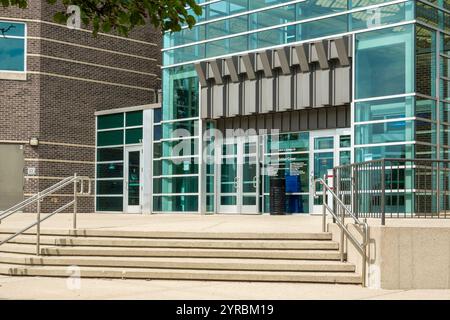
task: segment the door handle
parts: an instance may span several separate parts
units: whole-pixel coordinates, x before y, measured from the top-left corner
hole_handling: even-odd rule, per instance
[[[234,185],[235,189],[238,189],[238,177],[235,177],[234,180]]]
[[[257,186],[257,176],[254,176],[253,181],[253,186],[256,190]]]

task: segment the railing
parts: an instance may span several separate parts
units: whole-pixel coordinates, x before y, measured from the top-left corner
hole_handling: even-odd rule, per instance
[[[336,167],[333,171],[335,191],[338,196],[353,213],[356,217],[373,218],[381,218],[381,224],[385,226],[386,218],[450,218],[450,160],[404,159],[386,158]]]
[[[68,177],[64,179],[44,190],[29,198],[0,213],[0,223],[5,219],[33,204],[36,204],[37,208],[37,214],[36,221],[12,235],[0,241],[0,245],[6,243],[30,229],[36,226],[36,255],[40,255],[40,226],[42,222],[63,211],[73,206],[73,217],[72,226],[74,230],[77,228],[77,218],[78,202],[77,197],[81,195],[88,195],[92,193],[90,177],[77,176],[75,173],[74,176]],[[73,200],[64,205],[52,212],[41,218],[41,203],[43,199],[68,186],[73,184]]]
[[[342,201],[330,186],[326,183],[327,177],[326,174],[323,179],[316,179],[314,182],[314,194],[317,199],[318,197],[316,184],[322,185],[322,231],[326,232],[327,211],[331,215],[334,221],[340,229],[340,257],[342,262],[347,260],[344,249],[345,245],[345,236],[352,243],[362,258],[361,274],[362,286],[366,287],[367,259],[367,246],[369,242],[368,225],[366,221],[360,221],[358,217],[354,215],[347,205]],[[351,232],[345,222],[346,216],[352,218],[355,225],[361,227],[362,233],[362,242],[357,239]]]

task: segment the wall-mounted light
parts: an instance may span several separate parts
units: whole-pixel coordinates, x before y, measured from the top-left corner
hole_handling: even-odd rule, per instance
[[[30,138],[29,142],[30,146],[38,146],[39,144],[39,139],[37,138]]]

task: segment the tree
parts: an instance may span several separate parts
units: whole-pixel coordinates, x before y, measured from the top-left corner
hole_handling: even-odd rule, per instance
[[[75,5],[80,6],[82,22],[92,27],[95,35],[100,31],[106,33],[115,30],[120,34],[126,36],[133,29],[137,26],[142,26],[149,23],[163,32],[167,31],[174,32],[180,31],[184,23],[191,28],[195,25],[196,21],[195,15],[201,15],[203,9],[193,0],[45,0],[51,4],[62,3],[66,8],[70,5]],[[16,6],[20,8],[26,8],[28,4],[28,0],[0,0],[0,3],[5,7],[12,6]],[[55,12],[54,20],[59,23],[66,23],[69,16],[65,11]],[[186,8],[191,8],[193,13],[192,15]]]

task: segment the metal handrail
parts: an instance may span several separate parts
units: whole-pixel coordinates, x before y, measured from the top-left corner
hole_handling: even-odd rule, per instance
[[[0,246],[6,243],[30,229],[36,226],[37,227],[36,234],[36,255],[40,255],[40,224],[44,221],[72,206],[73,206],[73,230],[77,229],[77,213],[78,209],[77,204],[77,197],[80,195],[88,195],[92,193],[91,180],[89,177],[79,176],[75,173],[74,176],[67,177],[24,201],[17,204],[3,212],[0,216],[0,223],[6,218],[12,215],[22,209],[32,204],[37,203],[37,217],[36,221],[10,236],[0,242]],[[72,183],[74,184],[73,191],[73,200],[69,202],[52,212],[41,218],[41,201],[46,197],[64,188]],[[85,185],[87,181],[87,192]],[[78,188],[78,183],[80,187]]]
[[[40,194],[45,194],[49,192],[63,184],[74,178],[74,176],[70,176],[45,189],[39,193],[36,194],[11,207],[7,209],[0,213],[0,221],[10,215],[26,207],[32,203],[36,201]]]
[[[323,232],[326,232],[326,212],[328,211],[332,216],[341,231],[340,242],[340,249],[341,261],[345,261],[344,252],[344,243],[345,239],[344,234],[353,244],[362,257],[362,265],[361,272],[362,284],[365,288],[366,284],[367,256],[367,247],[369,240],[368,232],[369,228],[366,221],[362,222],[348,208],[332,189],[325,181],[326,174],[324,179],[320,178],[314,181],[314,195],[317,196],[316,183],[320,183],[322,186],[323,209],[322,214],[322,228]],[[355,224],[361,226],[363,230],[363,240],[361,244],[350,232],[345,224],[345,211],[353,219]],[[339,207],[344,209],[340,217],[326,202],[327,193],[331,194],[336,203]]]

